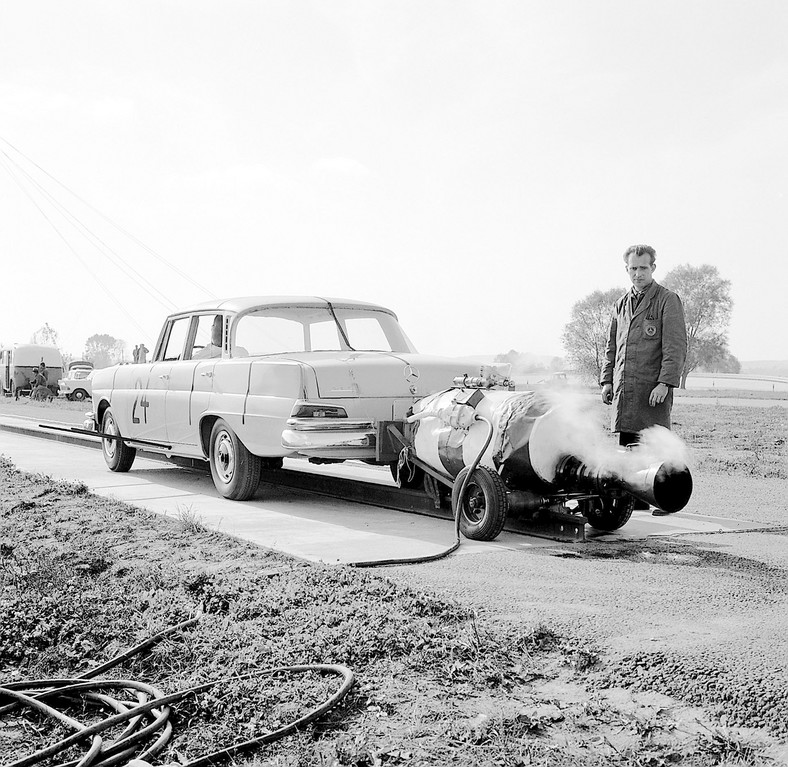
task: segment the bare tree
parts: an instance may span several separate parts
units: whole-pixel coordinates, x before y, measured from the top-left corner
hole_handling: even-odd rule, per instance
[[[123,361],[126,345],[124,341],[107,334],[95,334],[87,339],[85,349],[85,359],[93,362],[95,368],[104,368]]]
[[[30,342],[32,344],[36,344],[59,347],[60,344],[58,332],[47,323],[44,323],[41,327],[32,334]]]
[[[727,360],[731,357],[728,347],[728,326],[733,305],[730,293],[730,281],[721,278],[716,267],[707,264],[698,266],[680,265],[666,274],[662,283],[680,296],[684,307],[688,344],[686,361],[681,377],[680,387],[685,388],[688,375],[699,366],[710,366]]]
[[[574,304],[571,311],[571,319],[564,329],[562,339],[569,363],[582,377],[598,382],[604,360],[609,325],[614,303],[624,292],[624,288],[612,288],[605,291],[597,290]]]

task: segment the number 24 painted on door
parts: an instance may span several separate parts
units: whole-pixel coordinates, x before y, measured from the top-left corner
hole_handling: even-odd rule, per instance
[[[132,409],[132,423],[137,424],[141,423],[140,419],[137,415],[137,410],[138,404],[143,412],[143,420],[146,425],[147,423],[147,409],[150,403],[146,398],[142,385],[141,379],[138,379],[135,383],[135,389],[140,392],[135,397]]]

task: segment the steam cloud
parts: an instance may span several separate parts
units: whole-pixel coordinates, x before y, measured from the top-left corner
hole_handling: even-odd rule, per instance
[[[623,449],[616,444],[603,424],[602,418],[587,397],[571,390],[552,389],[543,393],[549,405],[561,414],[561,429],[560,444],[565,453],[575,456],[593,470],[623,476],[646,468],[655,463],[663,463],[669,468],[682,468],[690,465],[689,448],[676,434],[661,426],[652,426],[642,432],[639,444],[630,449]]]

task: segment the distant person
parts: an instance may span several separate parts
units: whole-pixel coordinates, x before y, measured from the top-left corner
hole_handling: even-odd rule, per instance
[[[210,342],[193,354],[191,359],[207,359],[221,357],[222,351],[223,316],[219,315],[215,315],[212,325]]]
[[[48,386],[48,371],[43,360],[34,371],[31,382],[31,399],[40,400],[53,400],[53,395]]]
[[[143,343],[138,346],[138,349],[137,362],[145,364],[147,361],[147,355],[149,350]]]
[[[633,245],[624,252],[624,262],[633,287],[616,301],[608,332],[605,360],[601,370],[602,402],[613,405],[611,431],[619,433],[619,445],[637,444],[642,430],[655,424],[670,429],[673,391],[680,383],[687,350],[687,339],[683,305],[678,295],[654,281],[656,253],[649,245]]]
[[[132,358],[134,364],[138,363],[139,361],[139,345],[135,345],[133,349]]]

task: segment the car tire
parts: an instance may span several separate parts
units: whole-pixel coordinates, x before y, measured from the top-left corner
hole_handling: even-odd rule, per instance
[[[605,498],[591,499],[580,505],[581,511],[590,526],[597,530],[609,532],[619,529],[628,522],[632,515],[635,503],[635,498],[627,494],[619,498]]]
[[[102,439],[102,452],[107,465],[113,472],[128,472],[133,464],[136,454],[136,449],[129,446],[121,440],[111,439]],[[114,418],[111,408],[107,408],[102,416],[101,429],[102,433],[120,435],[120,431]]]
[[[76,389],[71,395],[71,399],[78,401],[83,401],[88,397],[87,392],[83,389]]]
[[[248,450],[224,420],[218,419],[211,430],[209,455],[211,474],[216,488],[221,495],[227,499],[242,501],[247,500],[253,496],[260,482],[262,460]]]
[[[487,541],[494,540],[503,528],[508,511],[508,500],[504,483],[499,474],[490,468],[482,466],[476,469],[468,480],[461,501],[459,495],[464,481],[469,471],[469,467],[464,467],[455,479],[452,491],[452,509],[456,519],[459,513],[460,530],[467,539]]]

